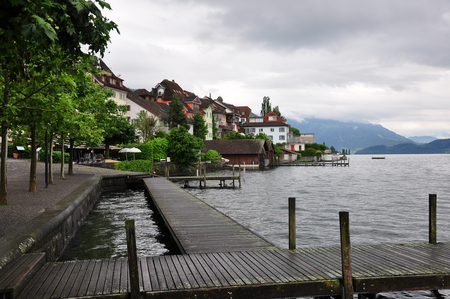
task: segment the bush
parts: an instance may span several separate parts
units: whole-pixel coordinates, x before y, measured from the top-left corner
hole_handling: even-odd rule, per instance
[[[61,161],[61,151],[53,151],[52,157],[53,161],[53,163],[60,163]],[[45,161],[45,150],[41,150],[40,152],[39,150],[38,156],[40,161]],[[70,154],[68,153],[64,153],[64,163],[69,163]]]
[[[153,154],[153,160],[158,162],[162,159],[166,159],[167,157],[168,140],[165,138],[156,138],[152,140],[151,139],[148,143],[152,144]]]
[[[153,169],[153,161],[149,160],[133,160],[129,161],[125,161],[119,162],[115,164],[115,169],[118,170],[126,171],[141,172],[150,173]]]
[[[213,150],[210,150],[206,153],[202,153],[201,156],[201,161],[209,161],[220,160],[222,158],[217,151]]]

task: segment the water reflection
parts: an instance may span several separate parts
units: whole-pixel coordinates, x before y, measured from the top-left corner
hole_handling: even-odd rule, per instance
[[[154,219],[154,212],[150,209],[144,190],[129,190],[123,192],[113,192],[105,194],[98,200],[77,233],[61,256],[60,260],[72,260],[99,259],[121,257],[127,257],[127,251],[125,224],[125,220],[134,219],[136,227],[136,240],[138,255],[145,256],[152,256],[163,255],[169,251],[160,241],[161,233]]]

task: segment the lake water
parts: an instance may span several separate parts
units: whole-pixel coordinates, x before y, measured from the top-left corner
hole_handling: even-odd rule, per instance
[[[243,183],[241,189],[187,189],[194,195],[280,247],[288,248],[288,197],[296,197],[297,239],[297,247],[339,245],[339,211],[348,211],[350,215],[351,241],[353,245],[366,244],[428,242],[428,194],[438,194],[438,241],[450,241],[450,218],[448,217],[450,206],[450,155],[388,155],[383,159],[374,159],[370,156],[354,155],[349,157],[350,167],[299,167],[281,167],[265,171],[246,171],[243,175]]]

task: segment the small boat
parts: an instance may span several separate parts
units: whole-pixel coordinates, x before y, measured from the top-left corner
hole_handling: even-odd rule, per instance
[[[383,156],[379,157],[372,157],[372,159],[385,159],[385,157]]]

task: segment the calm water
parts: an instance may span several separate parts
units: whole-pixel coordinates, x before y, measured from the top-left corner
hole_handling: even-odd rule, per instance
[[[281,247],[288,248],[288,197],[295,197],[297,210],[297,247],[339,245],[339,211],[348,211],[350,215],[351,239],[353,245],[360,244],[428,242],[428,195],[434,193],[438,195],[438,241],[450,241],[450,221],[448,217],[450,205],[450,155],[387,155],[383,160],[360,155],[350,156],[350,167],[281,167],[265,171],[245,171],[242,189],[187,189],[194,195]]]
[[[75,237],[71,241],[60,260],[72,260],[99,259],[119,257],[127,257],[127,251],[125,221],[129,219],[135,219],[136,239],[136,247],[140,256],[150,256],[163,255],[168,251],[160,241],[161,234],[159,229],[153,218],[153,211],[149,208],[148,203],[143,190],[128,190],[125,192],[113,192],[105,194],[98,200],[78,231]]]

